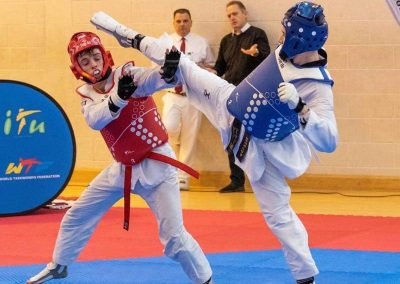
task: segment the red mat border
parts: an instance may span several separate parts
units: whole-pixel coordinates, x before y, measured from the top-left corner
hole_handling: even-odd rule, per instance
[[[380,217],[317,215],[301,214],[300,217],[308,230],[310,247],[314,248],[329,249],[358,250],[390,252],[400,252],[400,218],[394,217]],[[231,252],[280,249],[280,245],[267,227],[260,213],[252,212],[211,211],[199,210],[184,210],[185,224],[188,230],[197,240],[206,253]],[[132,223],[129,233],[122,229],[122,220],[123,212],[122,208],[112,208],[101,222],[79,259],[84,260],[91,260],[138,257],[153,257],[163,255],[161,245],[158,240],[156,223],[149,209],[132,209]],[[46,209],[40,209],[32,215],[0,218],[0,265],[34,264],[48,262],[51,256],[60,221],[65,211],[57,211]]]

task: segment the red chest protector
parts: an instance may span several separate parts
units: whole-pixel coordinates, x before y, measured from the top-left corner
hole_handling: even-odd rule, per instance
[[[121,111],[120,116],[100,131],[109,149],[115,160],[125,165],[134,165],[139,163],[149,156],[152,150],[168,141],[168,136],[165,128],[162,122],[154,101],[152,97],[144,98],[130,98],[128,104]]]
[[[153,98],[149,96],[144,98],[130,98],[127,105],[121,111],[119,117],[112,121],[100,131],[109,149],[115,160],[125,165],[124,176],[124,229],[128,230],[129,226],[130,198],[132,170],[132,166],[141,162],[147,158],[159,161],[176,167],[188,173],[198,179],[199,173],[190,167],[168,156],[151,151],[155,148],[164,144],[168,141],[168,136],[157,109]],[[117,79],[121,71],[118,68],[114,75]],[[123,68],[133,67],[133,63],[127,63]],[[85,97],[85,94],[81,95]]]

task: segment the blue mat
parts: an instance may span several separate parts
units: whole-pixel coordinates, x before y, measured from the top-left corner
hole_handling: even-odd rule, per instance
[[[94,283],[115,284],[123,283],[166,284],[187,284],[191,283],[186,277],[178,264],[173,262],[165,257],[159,258],[138,258],[83,262],[77,262],[69,267],[69,278],[55,281],[49,283],[70,284],[90,284]],[[374,252],[339,250],[330,250],[314,249],[313,254],[320,270],[320,274],[316,279],[319,284],[334,284],[342,283],[349,284],[400,283],[400,253]],[[207,256],[212,265],[216,284],[239,284],[243,283],[252,284],[294,284],[293,280],[280,250],[267,251],[209,254]],[[23,284],[28,278],[42,269],[44,265],[31,265],[27,266],[0,266],[0,284]]]

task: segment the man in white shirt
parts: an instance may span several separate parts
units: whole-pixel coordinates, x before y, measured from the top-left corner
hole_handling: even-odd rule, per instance
[[[194,107],[189,104],[186,91],[182,86],[178,86],[168,90],[163,97],[163,120],[170,138],[170,142],[176,153],[178,160],[190,166],[193,166],[193,158],[198,134],[201,123],[202,114]],[[176,32],[170,35],[176,48],[187,55],[189,58],[200,66],[207,69],[213,66],[215,60],[208,43],[206,39],[198,35],[191,32],[192,22],[190,10],[182,8],[174,11],[173,16],[173,25]],[[189,190],[189,178],[187,172],[179,171],[179,185],[181,190]]]

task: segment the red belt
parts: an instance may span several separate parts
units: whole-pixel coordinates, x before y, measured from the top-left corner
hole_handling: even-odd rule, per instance
[[[132,169],[132,165],[126,165],[125,167],[124,186],[124,219],[123,228],[128,231],[129,227],[130,209],[130,193],[131,187]]]
[[[130,195],[131,187],[132,169],[132,165],[125,165],[124,188],[124,220],[123,227],[125,230],[129,230],[130,208]],[[199,173],[195,170],[187,165],[179,161],[165,155],[153,152],[150,152],[147,158],[159,161],[176,167],[186,172],[192,176],[197,179],[199,178]]]

